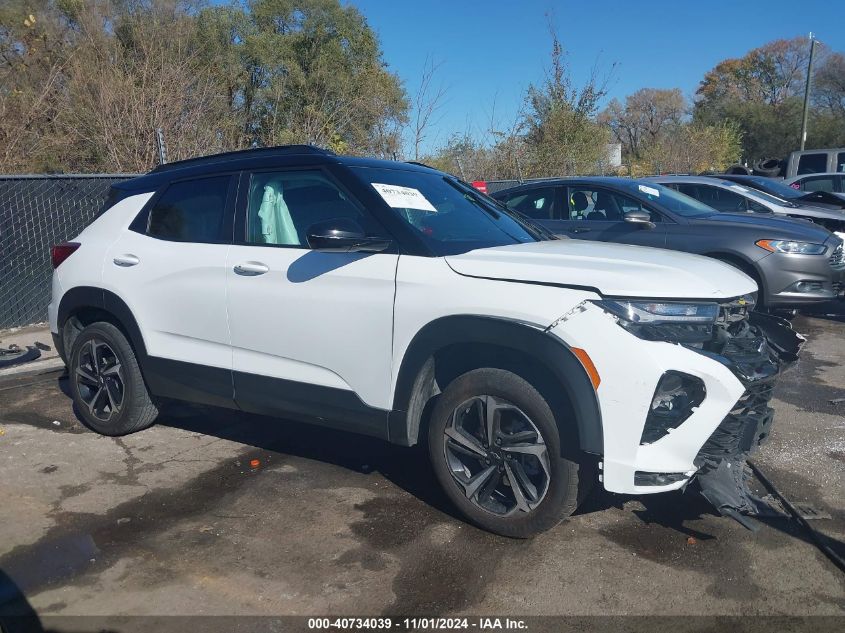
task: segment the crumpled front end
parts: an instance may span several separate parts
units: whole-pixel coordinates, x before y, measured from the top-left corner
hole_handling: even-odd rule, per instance
[[[752,494],[748,486],[751,475],[747,460],[768,438],[775,413],[769,405],[778,375],[796,360],[804,338],[793,330],[788,321],[772,316],[759,313],[737,314],[728,307],[724,311],[713,340],[702,352],[722,360],[746,387],[743,395],[701,448],[694,462],[698,468],[697,477],[702,494],[723,515],[730,516],[748,526],[742,515],[768,515],[774,512],[766,502]]]

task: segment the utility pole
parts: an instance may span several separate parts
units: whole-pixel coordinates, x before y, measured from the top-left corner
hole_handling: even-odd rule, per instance
[[[156,133],[157,145],[159,157],[159,164],[163,165],[167,163],[167,159],[166,148],[162,129],[157,127]]]
[[[804,151],[807,134],[808,113],[811,88],[812,69],[816,40],[812,32],[809,36],[811,44],[806,78],[804,99],[803,106],[803,113],[800,146],[800,150]]]

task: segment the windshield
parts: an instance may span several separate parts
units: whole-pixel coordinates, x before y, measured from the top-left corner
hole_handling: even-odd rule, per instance
[[[790,204],[783,199],[770,194],[764,191],[735,183],[736,182],[722,180],[721,183],[728,186],[731,189],[743,195],[750,195],[763,200],[769,204],[781,206]]]
[[[805,193],[795,189],[779,181],[763,177],[750,177],[743,178],[740,184],[746,184],[750,187],[784,200],[797,200],[805,196]]]
[[[400,218],[413,228],[437,255],[453,255],[480,248],[540,241],[546,238],[533,227],[488,200],[469,186],[452,177],[441,173],[365,167],[351,167],[353,171],[373,188]]]
[[[672,212],[684,217],[701,217],[716,214],[716,210],[688,196],[666,186],[652,182],[629,180],[620,185],[630,191],[639,199],[654,202]]]

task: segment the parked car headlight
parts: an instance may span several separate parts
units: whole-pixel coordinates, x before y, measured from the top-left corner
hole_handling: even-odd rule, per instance
[[[594,302],[607,311],[632,324],[639,324],[648,323],[652,324],[667,323],[714,323],[718,315],[718,303],[690,303],[613,300],[609,299]]]
[[[806,242],[786,240],[775,240],[763,239],[755,242],[756,245],[768,251],[789,254],[800,254],[819,255],[824,253],[826,247],[822,244]]]
[[[606,299],[593,302],[598,306],[617,318],[619,325],[639,337],[647,340],[662,341],[699,346],[712,338],[714,324],[719,316],[719,307],[717,303],[662,302],[618,299]]]

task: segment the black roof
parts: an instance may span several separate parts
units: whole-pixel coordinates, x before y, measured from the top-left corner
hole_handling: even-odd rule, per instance
[[[163,164],[153,169],[150,173],[154,174],[181,168],[194,166],[207,165],[240,159],[259,158],[265,158],[275,156],[286,156],[304,154],[334,156],[335,154],[329,150],[310,145],[286,145],[261,148],[253,148],[220,153],[176,161]]]
[[[217,172],[259,168],[273,166],[273,161],[267,159],[281,159],[281,164],[288,165],[294,164],[306,166],[311,165],[315,166],[330,163],[352,166],[397,169],[412,171],[433,171],[430,167],[418,164],[395,161],[337,155],[329,150],[310,145],[285,145],[262,148],[254,148],[216,154],[167,163],[157,167],[147,174],[119,183],[118,188],[133,191],[151,191],[176,178],[189,178]]]

